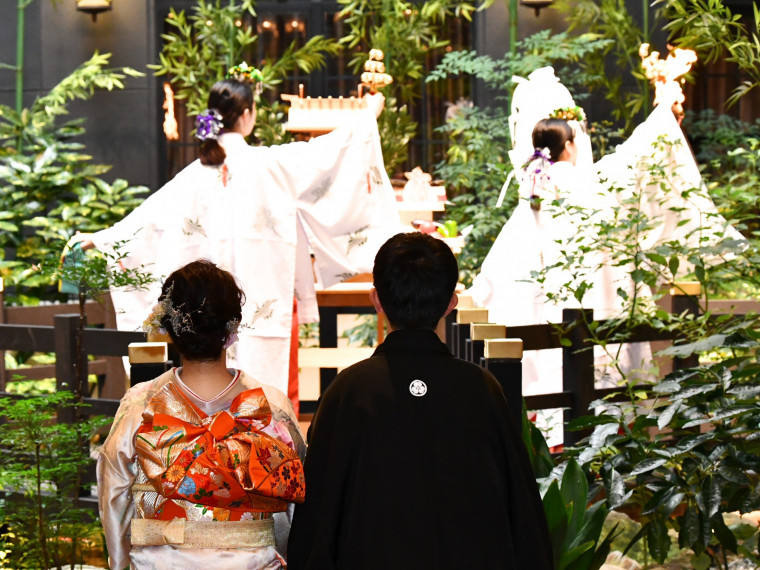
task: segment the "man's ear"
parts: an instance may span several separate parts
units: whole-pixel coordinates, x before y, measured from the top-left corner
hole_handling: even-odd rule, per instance
[[[443,316],[447,316],[450,312],[456,308],[458,304],[458,295],[455,293],[453,293],[452,297],[448,306],[448,307]]]
[[[378,314],[384,313],[383,309],[378,296],[376,289],[374,287],[370,289],[369,296],[372,303],[375,309]]]

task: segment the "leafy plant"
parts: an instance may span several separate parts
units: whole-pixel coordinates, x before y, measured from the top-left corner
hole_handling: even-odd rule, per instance
[[[723,557],[722,551],[738,552],[737,538],[724,522],[723,513],[756,511],[760,504],[759,480],[756,473],[760,457],[755,428],[760,408],[756,383],[759,369],[756,358],[759,338],[748,321],[735,323],[730,332],[670,349],[665,354],[683,356],[713,347],[729,351],[732,355],[723,361],[673,373],[647,390],[631,391],[631,401],[624,405],[600,401],[591,405],[605,408],[603,414],[575,422],[572,427],[582,428],[594,425],[593,434],[569,452],[594,473],[599,473],[611,508],[623,508],[643,524],[632,543],[646,536],[650,554],[661,563],[670,549],[669,527],[678,531],[680,548],[692,548],[696,555],[707,553],[718,563]]]
[[[757,5],[753,3],[754,27],[744,24],[739,16],[732,13],[722,0],[659,0],[655,3],[668,21],[664,28],[669,32],[669,40],[676,45],[694,49],[702,60],[708,63],[722,57],[725,61],[736,65],[747,78],[734,91],[727,101],[729,107],[760,85],[760,12]]]
[[[254,48],[258,39],[250,22],[255,16],[255,0],[228,1],[214,0],[198,0],[190,15],[172,8],[166,21],[174,30],[161,36],[164,41],[158,64],[150,66],[157,76],[166,76],[175,89],[175,99],[186,101],[188,115],[195,116],[202,112],[206,105],[206,97],[215,82],[224,78],[229,68],[245,60],[254,65]],[[272,89],[297,69],[308,73],[325,66],[326,56],[338,54],[340,47],[336,40],[314,36],[301,47],[294,42],[276,59],[268,59],[261,64],[264,89]],[[271,103],[261,97],[257,97],[257,122],[255,136],[268,144],[287,142],[289,137],[282,128],[283,106],[278,102]]]
[[[83,336],[86,325],[86,317],[85,304],[87,300],[107,291],[112,288],[145,288],[153,279],[151,275],[140,268],[128,268],[121,262],[127,257],[123,251],[127,242],[116,242],[109,251],[91,250],[87,252],[82,251],[78,244],[70,247],[60,241],[53,249],[54,252],[62,251],[65,256],[62,263],[58,255],[50,256],[39,265],[31,268],[30,272],[39,273],[68,284],[76,291],[79,307],[79,321],[76,340],[77,360],[77,386],[68,387],[77,395],[79,402],[86,393],[87,370],[83,350]]]
[[[606,560],[615,532],[615,527],[610,530],[605,539],[601,539],[604,522],[609,511],[604,500],[591,501],[587,477],[573,458],[556,468],[545,439],[539,428],[528,419],[527,412],[523,401],[522,426],[523,440],[536,477],[540,483],[543,507],[546,515],[556,570],[597,570]]]
[[[627,269],[631,281],[617,290],[622,309],[621,315],[601,323],[589,323],[593,344],[612,351],[611,344],[628,340],[638,323],[677,335],[676,345],[660,354],[683,359],[710,352],[714,361],[684,370],[678,370],[651,385],[635,385],[618,362],[619,352],[609,353],[627,388],[627,403],[596,401],[590,407],[600,413],[572,423],[574,429],[594,428],[592,434],[565,453],[589,473],[597,490],[603,489],[610,508],[624,510],[643,525],[631,542],[646,539],[649,554],[658,562],[664,562],[670,548],[669,529],[678,532],[680,548],[691,548],[697,557],[707,555],[713,563],[725,564],[724,552],[737,552],[738,540],[723,518],[723,513],[758,509],[760,482],[754,474],[760,457],[755,431],[760,405],[757,387],[758,315],[739,317],[710,314],[709,292],[725,281],[756,282],[757,249],[752,242],[738,242],[723,235],[709,222],[715,214],[700,212],[701,224],[676,236],[658,237],[665,216],[679,213],[683,218],[683,203],[704,191],[689,187],[667,160],[674,143],[659,139],[643,162],[635,186],[608,188],[615,198],[611,211],[604,213],[577,208],[582,231],[563,245],[564,260],[542,273],[563,270],[568,277],[558,291],[549,294],[555,299],[583,303],[591,283],[591,276],[607,264]],[[652,302],[664,289],[686,275],[702,283],[701,313],[669,314]],[[555,202],[555,207],[573,207]]]
[[[77,499],[82,483],[81,475],[90,462],[89,445],[85,445],[98,429],[110,421],[103,418],[92,418],[69,424],[54,422],[59,407],[77,406],[70,393],[61,392],[53,395],[20,399],[0,398],[0,415],[4,420],[0,425],[0,446],[3,450],[4,460],[0,469],[0,488],[2,492],[3,524],[0,530],[0,550],[5,553],[2,564],[17,568],[60,568],[66,565],[81,564],[83,559],[83,544],[95,534],[99,525],[91,509],[78,507]]]
[[[118,179],[110,184],[99,177],[108,170],[107,166],[91,164],[91,157],[82,152],[82,145],[71,140],[84,132],[80,119],[57,124],[57,119],[67,113],[67,104],[72,100],[89,98],[95,90],[121,88],[124,77],[139,74],[130,68],[106,69],[110,54],[96,54],[45,95],[38,97],[30,108],[18,112],[6,106],[0,106],[0,244],[0,275],[11,285],[26,287],[26,298],[18,291],[9,295],[10,300],[33,302],[49,290],[51,280],[25,272],[27,267],[54,253],[49,247],[51,237],[65,240],[77,230],[91,231],[112,225],[140,202],[138,197],[148,190],[142,187],[130,187],[126,181]]]
[[[725,216],[738,221],[744,235],[749,239],[757,239],[760,228],[760,206],[756,190],[760,180],[760,122],[748,123],[726,115],[719,115],[711,110],[705,110],[698,114],[687,112],[683,125],[697,158],[701,165],[710,195],[721,213]]]
[[[377,345],[378,331],[378,315],[362,315],[357,318],[357,324],[344,330],[340,337],[348,339],[349,345],[357,345],[363,347],[372,347]]]
[[[610,544],[615,531],[614,527],[606,538],[600,541],[602,529],[608,510],[604,501],[598,501],[587,507],[588,497],[588,486],[586,475],[575,460],[571,459],[563,467],[561,482],[556,479],[551,481],[542,496],[554,552],[556,570],[596,570],[604,564],[610,549]]]
[[[511,167],[507,158],[508,138],[507,115],[503,110],[477,109],[466,107],[459,108],[443,129],[449,137],[446,162],[437,166],[436,174],[446,181],[450,203],[446,209],[446,219],[456,221],[460,228],[469,228],[462,251],[458,257],[461,283],[470,284],[517,201],[516,191],[509,193],[505,202],[500,208],[496,207],[500,189],[509,178]]]
[[[452,203],[446,210],[446,219],[455,220],[462,229],[470,226],[459,260],[462,282],[469,285],[517,202],[516,184],[510,184],[504,203],[497,209],[496,204],[502,187],[509,179],[513,168],[507,158],[511,143],[509,136],[508,110],[503,107],[481,108],[466,104],[456,106],[450,110],[448,122],[438,129],[447,136],[449,142],[445,160],[436,167],[436,175],[446,181],[448,194]],[[482,81],[497,93],[496,100],[507,102],[513,86],[512,76],[526,76],[539,67],[552,65],[561,72],[571,91],[588,81],[584,74],[574,71],[571,65],[606,47],[611,42],[590,34],[572,37],[566,33],[552,34],[546,29],[518,43],[516,55],[507,53],[501,60],[481,55],[473,51],[452,52],[445,54],[441,62],[428,76],[426,81],[433,82],[453,75],[467,74]]]
[[[340,41],[354,54],[348,65],[359,74],[371,48],[384,51],[386,71],[393,77],[393,83],[381,90],[387,96],[386,109],[380,117],[384,161],[388,173],[392,178],[407,158],[406,144],[417,134],[419,126],[413,118],[415,102],[421,97],[423,80],[429,68],[429,62],[440,56],[449,42],[443,38],[446,22],[453,18],[464,18],[470,20],[476,9],[476,3],[453,0],[430,0],[420,3],[414,3],[403,0],[338,0],[342,8],[339,15],[348,27],[348,31]],[[480,9],[492,4],[492,0],[481,3]]]

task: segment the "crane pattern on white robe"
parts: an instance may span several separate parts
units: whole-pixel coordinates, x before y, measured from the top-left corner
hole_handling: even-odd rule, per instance
[[[308,141],[270,147],[251,147],[236,133],[221,134],[220,141],[227,155],[224,167],[203,166],[196,160],[117,224],[92,236],[98,249],[110,249],[118,242],[126,241],[124,266],[147,270],[155,280],[146,290],[112,290],[119,329],[137,331],[157,300],[162,280],[176,269],[197,258],[207,258],[235,275],[246,295],[239,341],[229,351],[232,362],[258,379],[286,392],[294,296],[297,300],[300,323],[318,321],[315,280],[324,287],[371,269],[376,251],[386,239],[402,230],[391,184],[384,169],[376,121],[369,111],[351,126]]]

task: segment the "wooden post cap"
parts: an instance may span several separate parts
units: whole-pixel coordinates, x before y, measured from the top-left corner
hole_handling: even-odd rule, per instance
[[[701,284],[697,281],[684,281],[682,282],[676,282],[670,290],[670,294],[673,296],[701,296]]]
[[[484,342],[484,354],[485,358],[494,359],[499,358],[522,359],[523,353],[523,343],[522,339],[509,339],[500,338],[496,339],[486,339]]]
[[[506,337],[506,326],[504,325],[485,323],[470,323],[470,338],[475,341],[476,340],[497,339]]]
[[[168,359],[168,345],[164,342],[143,342],[139,343],[129,343],[128,348],[129,362],[133,364],[156,363],[165,363]]]
[[[458,294],[458,300],[457,309],[466,309],[474,307],[474,303],[473,299],[470,295]]]
[[[465,308],[457,310],[456,322],[460,324],[479,323],[488,323],[488,310],[484,308]]]

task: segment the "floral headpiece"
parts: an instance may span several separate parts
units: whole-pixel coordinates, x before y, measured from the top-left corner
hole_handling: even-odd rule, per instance
[[[548,187],[551,178],[548,172],[549,166],[554,163],[552,162],[549,148],[536,148],[523,167],[531,186],[530,194],[528,198],[532,209],[540,211],[542,199],[536,190]]]
[[[143,323],[142,330],[148,333],[157,334],[167,334],[167,331],[162,322],[165,316],[169,315],[171,329],[177,335],[186,332],[192,332],[192,319],[188,313],[179,308],[174,306],[171,300],[171,292],[172,288],[170,287],[166,294],[153,308],[151,313]]]
[[[564,107],[556,109],[550,114],[549,118],[567,120],[565,121],[570,121],[574,120],[580,122],[586,121],[586,117],[582,108],[578,106],[572,107]]]
[[[533,153],[528,159],[525,164],[525,168],[526,167],[536,160],[540,160],[547,161],[551,163],[551,156],[549,148],[536,148]]]
[[[259,70],[254,67],[250,66],[245,61],[228,69],[227,78],[232,78],[238,81],[248,83],[255,83],[263,81],[263,75]]]
[[[219,135],[223,128],[223,119],[221,114],[215,109],[207,109],[197,116],[195,122],[196,130],[195,137],[201,141],[213,140],[217,140]]]
[[[165,316],[169,315],[169,325],[173,333],[176,335],[193,331],[193,325],[190,313],[185,312],[181,307],[175,307],[171,300],[171,286],[166,294],[153,308],[151,313],[143,323],[142,329],[145,333],[167,335],[167,331],[163,324]],[[239,319],[232,319],[226,323],[225,328],[227,334],[225,343],[223,347],[225,349],[229,348],[234,342],[238,340],[238,331],[240,324]]]

